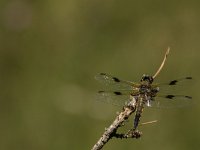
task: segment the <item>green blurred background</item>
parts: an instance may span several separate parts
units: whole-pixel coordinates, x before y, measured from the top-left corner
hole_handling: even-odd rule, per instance
[[[196,0],[185,1],[171,0],[166,1],[156,0],[127,0],[123,1],[117,0],[53,0],[36,1],[14,0],[0,0],[0,7],[0,150],[64,150],[68,149],[77,150],[90,149],[101,136],[105,127],[109,126],[116,116],[116,112],[121,110],[121,108],[95,101],[94,96],[97,90],[102,88],[93,77],[100,72],[105,72],[127,80],[139,81],[143,73],[153,75],[163,59],[166,48],[170,45],[171,49],[166,65],[157,79],[158,83],[186,76],[194,76],[194,82],[186,87],[186,92],[194,97],[194,105],[181,109],[145,109],[141,122],[149,121],[157,119],[159,123],[143,126],[139,129],[143,132],[143,136],[140,140],[131,139],[123,140],[113,139],[103,148],[108,150],[113,149],[118,150],[122,149],[175,150],[199,149],[200,133],[200,110],[198,80],[200,73],[199,67],[200,45],[200,2]],[[132,124],[132,117],[123,130],[128,130]]]

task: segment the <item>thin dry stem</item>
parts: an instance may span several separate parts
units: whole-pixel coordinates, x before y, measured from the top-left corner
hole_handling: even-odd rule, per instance
[[[142,123],[140,124],[143,125],[155,123],[158,121],[156,120],[151,121]]]
[[[128,105],[124,107],[123,111],[118,115],[111,125],[107,128],[103,134],[94,146],[93,146],[92,150],[100,150],[112,137],[121,138],[139,138],[141,135],[141,133],[137,131],[133,131],[128,134],[120,134],[116,133],[118,128],[122,126],[122,125],[136,109],[135,100],[134,98]]]
[[[170,50],[170,48],[169,46],[166,52],[163,60],[159,68],[153,77],[154,80],[158,74],[159,74],[162,69],[164,65]]]
[[[111,125],[107,128],[103,134],[97,142],[93,147],[92,150],[100,150],[112,137],[121,138],[139,138],[142,134],[142,133],[133,129],[129,130],[126,134],[119,134],[117,133],[117,129],[122,126],[124,122],[128,119],[131,114],[135,112],[136,108],[136,100],[134,99],[126,106],[125,106],[122,112],[118,114],[118,115]],[[168,46],[167,52],[166,50],[165,56],[161,64],[161,65],[153,77],[154,78],[159,74],[165,63],[167,56],[169,53],[170,48]],[[141,124],[142,125],[146,124],[155,123],[156,121],[157,120],[153,121],[152,121]]]

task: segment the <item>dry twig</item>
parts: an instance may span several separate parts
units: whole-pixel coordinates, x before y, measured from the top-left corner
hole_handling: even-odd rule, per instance
[[[154,80],[155,78],[158,74],[159,74],[162,69],[164,65],[170,50],[170,48],[169,46],[166,52],[163,60],[159,68],[153,77]]]
[[[131,114],[135,112],[136,108],[136,101],[134,97],[133,98],[128,104],[129,105],[124,106],[123,111],[120,113],[119,114],[113,122],[105,131],[98,141],[93,147],[91,150],[100,150],[110,139],[114,137],[119,138],[136,138],[136,139],[140,137],[142,133],[136,130],[132,129],[127,132],[128,133],[122,134],[117,133],[117,129],[122,126],[123,123],[128,119]],[[168,47],[167,51],[166,52],[163,60],[159,68],[153,77],[153,79],[159,74],[162,69],[164,65],[166,60],[169,53],[170,48]],[[157,121],[150,121],[152,122],[143,123],[146,124],[153,123]]]
[[[117,129],[124,123],[133,112],[135,112],[136,106],[135,99],[133,99],[128,105],[124,107],[122,112],[118,115],[114,121],[105,131],[101,137],[98,141],[94,146],[92,149],[93,150],[100,150],[112,137],[121,138],[139,138],[141,135],[142,134],[138,131],[129,130],[126,134],[120,134],[116,133]]]

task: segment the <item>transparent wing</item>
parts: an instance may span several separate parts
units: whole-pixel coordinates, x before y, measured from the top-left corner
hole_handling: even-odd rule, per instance
[[[157,95],[154,99],[150,100],[150,105],[149,105],[150,107],[163,108],[179,108],[188,106],[192,104],[192,98],[191,96],[181,95]]]
[[[100,73],[99,75],[95,76],[95,79],[104,84],[108,87],[106,88],[121,90],[133,90],[135,88],[139,87],[139,84],[134,83],[134,82],[122,80],[118,78],[117,78],[105,73]]]
[[[187,88],[191,86],[190,85],[192,82],[191,83],[192,77],[184,77],[186,78],[175,79],[177,80],[172,80],[168,82],[154,85],[154,86],[158,86],[160,90],[159,91],[160,94],[165,94],[176,93],[177,95],[181,95],[185,93],[186,89],[189,89]]]
[[[132,91],[128,91],[129,90],[125,91],[99,91],[96,96],[96,99],[103,102],[118,106],[123,106],[129,102],[130,98],[131,93],[132,94],[136,94],[136,91],[130,90]]]
[[[178,108],[187,106],[192,104],[192,97],[190,96],[185,95],[186,91],[191,83],[192,77],[185,77],[183,78],[182,78],[170,81],[165,83],[157,84],[152,85],[152,86],[157,87],[157,86],[159,87],[159,91],[156,97],[149,101],[150,103],[151,104],[147,106],[150,106],[160,108]],[[172,93],[177,93],[175,94],[170,94]]]
[[[185,78],[181,78],[174,80],[172,80],[168,82],[159,84],[157,85],[178,85],[176,84],[180,83],[184,81],[190,80],[193,78],[191,77],[183,77]]]

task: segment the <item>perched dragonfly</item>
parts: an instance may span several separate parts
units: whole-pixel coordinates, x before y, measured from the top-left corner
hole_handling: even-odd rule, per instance
[[[111,101],[111,103],[118,104],[120,104],[122,101],[124,106],[126,101],[126,103],[127,103],[134,100],[136,104],[136,108],[134,122],[133,129],[136,130],[138,126],[143,109],[145,105],[148,107],[163,107],[178,106],[176,107],[182,106],[190,102],[192,98],[191,96],[183,95],[163,94],[161,93],[165,93],[165,89],[169,90],[167,89],[174,87],[180,83],[186,80],[191,80],[192,78],[193,77],[188,77],[182,78],[175,80],[170,81],[166,83],[160,84],[155,84],[153,83],[154,79],[160,71],[164,64],[167,55],[167,53],[163,62],[157,72],[154,76],[144,75],[142,77],[140,82],[139,83],[123,80],[105,73],[101,73],[95,77],[96,79],[105,84],[112,87],[111,90],[99,91],[98,93],[98,97],[107,101]]]

